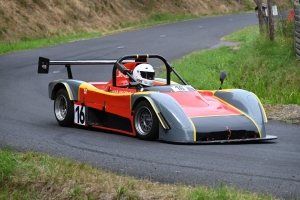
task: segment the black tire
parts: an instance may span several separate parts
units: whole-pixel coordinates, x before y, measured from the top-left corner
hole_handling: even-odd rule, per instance
[[[138,138],[145,140],[154,140],[158,139],[158,119],[156,115],[156,114],[148,101],[141,101],[137,106],[134,113],[134,125],[136,132]]]
[[[54,114],[59,125],[64,126],[73,126],[74,124],[74,106],[73,102],[69,99],[69,96],[66,90],[67,89],[61,88],[63,89],[59,89],[55,96],[54,103]]]

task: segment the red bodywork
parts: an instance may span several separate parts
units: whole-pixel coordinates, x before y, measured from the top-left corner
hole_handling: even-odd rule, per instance
[[[106,82],[89,82],[89,84],[83,84],[80,86],[79,101],[74,103],[77,105],[85,104],[83,105],[100,110],[106,109],[104,111],[111,113],[130,119],[133,128],[133,119],[131,104],[131,95],[138,92],[136,89],[131,89],[126,87],[130,82],[128,78],[117,70],[116,81],[117,87],[112,86],[112,81]],[[188,92],[164,92],[175,99],[181,106],[189,118],[213,116],[240,115],[241,113],[239,110],[229,105],[214,97],[214,91],[192,91]],[[132,133],[100,126],[103,129],[115,131],[135,136],[136,135],[135,128]],[[124,65],[130,69],[137,64],[135,63],[128,63]],[[155,81],[154,86],[167,85],[159,81]]]

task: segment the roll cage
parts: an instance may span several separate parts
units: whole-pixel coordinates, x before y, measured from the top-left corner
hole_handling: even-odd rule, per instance
[[[104,65],[113,64],[114,66],[112,72],[112,82],[113,86],[116,86],[116,73],[118,69],[122,74],[127,75],[132,83],[132,85],[139,85],[139,83],[133,78],[131,74],[131,70],[125,67],[124,64],[126,63],[130,63],[134,62],[139,63],[143,63],[147,62],[147,59],[151,58],[155,58],[161,60],[164,64],[166,68],[166,84],[169,85],[171,84],[171,72],[173,72],[184,85],[188,85],[185,81],[168,62],[163,56],[155,54],[144,54],[138,55],[126,55],[116,60],[110,59],[104,60],[87,60],[67,61],[53,60],[53,61],[47,58],[41,57],[39,57],[38,68],[38,73],[49,73],[49,66],[52,65],[63,65],[67,68],[68,78],[69,79],[73,79],[71,68],[72,65]],[[135,59],[133,60],[128,60],[130,59]]]

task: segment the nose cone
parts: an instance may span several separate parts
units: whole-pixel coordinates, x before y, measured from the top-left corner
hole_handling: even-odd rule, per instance
[[[257,127],[252,120],[247,117],[243,115],[232,115],[228,116],[218,116],[204,117],[190,118],[194,124],[196,131],[196,141],[227,140],[239,139],[260,138],[261,136],[259,131]]]

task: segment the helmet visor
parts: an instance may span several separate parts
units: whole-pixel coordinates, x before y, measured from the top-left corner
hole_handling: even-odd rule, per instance
[[[155,74],[155,72],[147,72],[141,71],[140,73],[142,77],[142,78],[150,80],[154,80]]]

